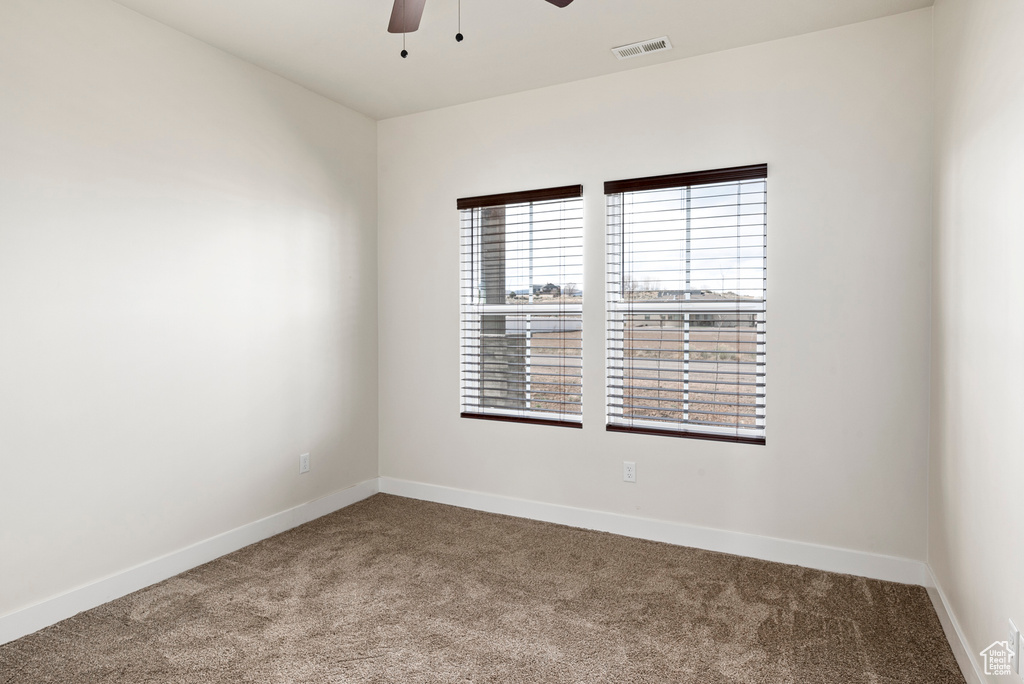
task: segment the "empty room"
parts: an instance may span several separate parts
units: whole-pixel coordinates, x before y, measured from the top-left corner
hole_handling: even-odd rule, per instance
[[[1018,445],[1024,388],[1024,1],[1003,0],[0,0],[0,684],[72,683],[385,682],[932,684],[1024,683],[1024,460]]]

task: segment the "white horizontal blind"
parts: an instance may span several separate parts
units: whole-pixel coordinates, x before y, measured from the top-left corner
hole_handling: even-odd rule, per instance
[[[461,392],[462,416],[581,426],[582,415],[583,206],[581,185],[564,188],[461,200]]]
[[[766,165],[607,183],[607,429],[764,443],[766,398]]]

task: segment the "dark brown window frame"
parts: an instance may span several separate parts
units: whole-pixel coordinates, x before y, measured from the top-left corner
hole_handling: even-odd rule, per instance
[[[457,210],[499,206],[503,205],[563,199],[569,199],[582,197],[582,184],[550,188],[463,198],[457,199]]]
[[[468,209],[503,207],[507,205],[569,199],[583,198],[583,184],[572,185],[461,198],[457,198],[457,209],[460,211]],[[555,427],[566,427],[576,429],[583,429],[582,416],[580,421],[566,421],[522,416],[469,412],[460,412],[460,418],[541,425]]]
[[[459,417],[463,418],[485,420],[504,422],[523,423],[556,427],[564,427],[578,429],[582,429],[583,425],[582,422],[573,422],[541,419],[537,418],[514,416],[509,416],[498,414],[486,414],[467,412],[462,412]]]
[[[604,192],[605,196],[630,192],[669,189],[684,186],[768,179],[768,163],[757,164],[693,172],[689,172],[610,181],[604,182]],[[738,443],[759,446],[766,446],[766,435],[755,437],[741,435],[684,430],[661,429],[650,427],[606,423],[606,432],[614,432]]]
[[[682,186],[730,182],[761,179],[767,178],[767,164],[751,165],[696,172],[681,173],[605,182],[604,187],[604,195],[628,192],[674,188]]]
[[[733,435],[673,430],[661,430],[654,428],[637,427],[612,424],[606,424],[606,431],[637,434],[705,440],[709,441],[728,442],[762,446],[766,445],[766,437],[749,437]]]

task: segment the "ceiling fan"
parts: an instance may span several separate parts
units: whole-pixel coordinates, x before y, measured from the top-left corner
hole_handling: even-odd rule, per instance
[[[387,32],[404,34],[418,30],[426,0],[395,0]],[[546,1],[562,9],[567,6],[574,0],[548,0]],[[461,31],[455,38],[461,42]]]

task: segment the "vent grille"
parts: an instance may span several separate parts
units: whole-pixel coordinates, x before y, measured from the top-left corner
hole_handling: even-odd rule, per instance
[[[619,60],[627,59],[644,55],[650,53],[664,51],[672,49],[672,45],[667,35],[663,37],[612,48],[612,51]]]

